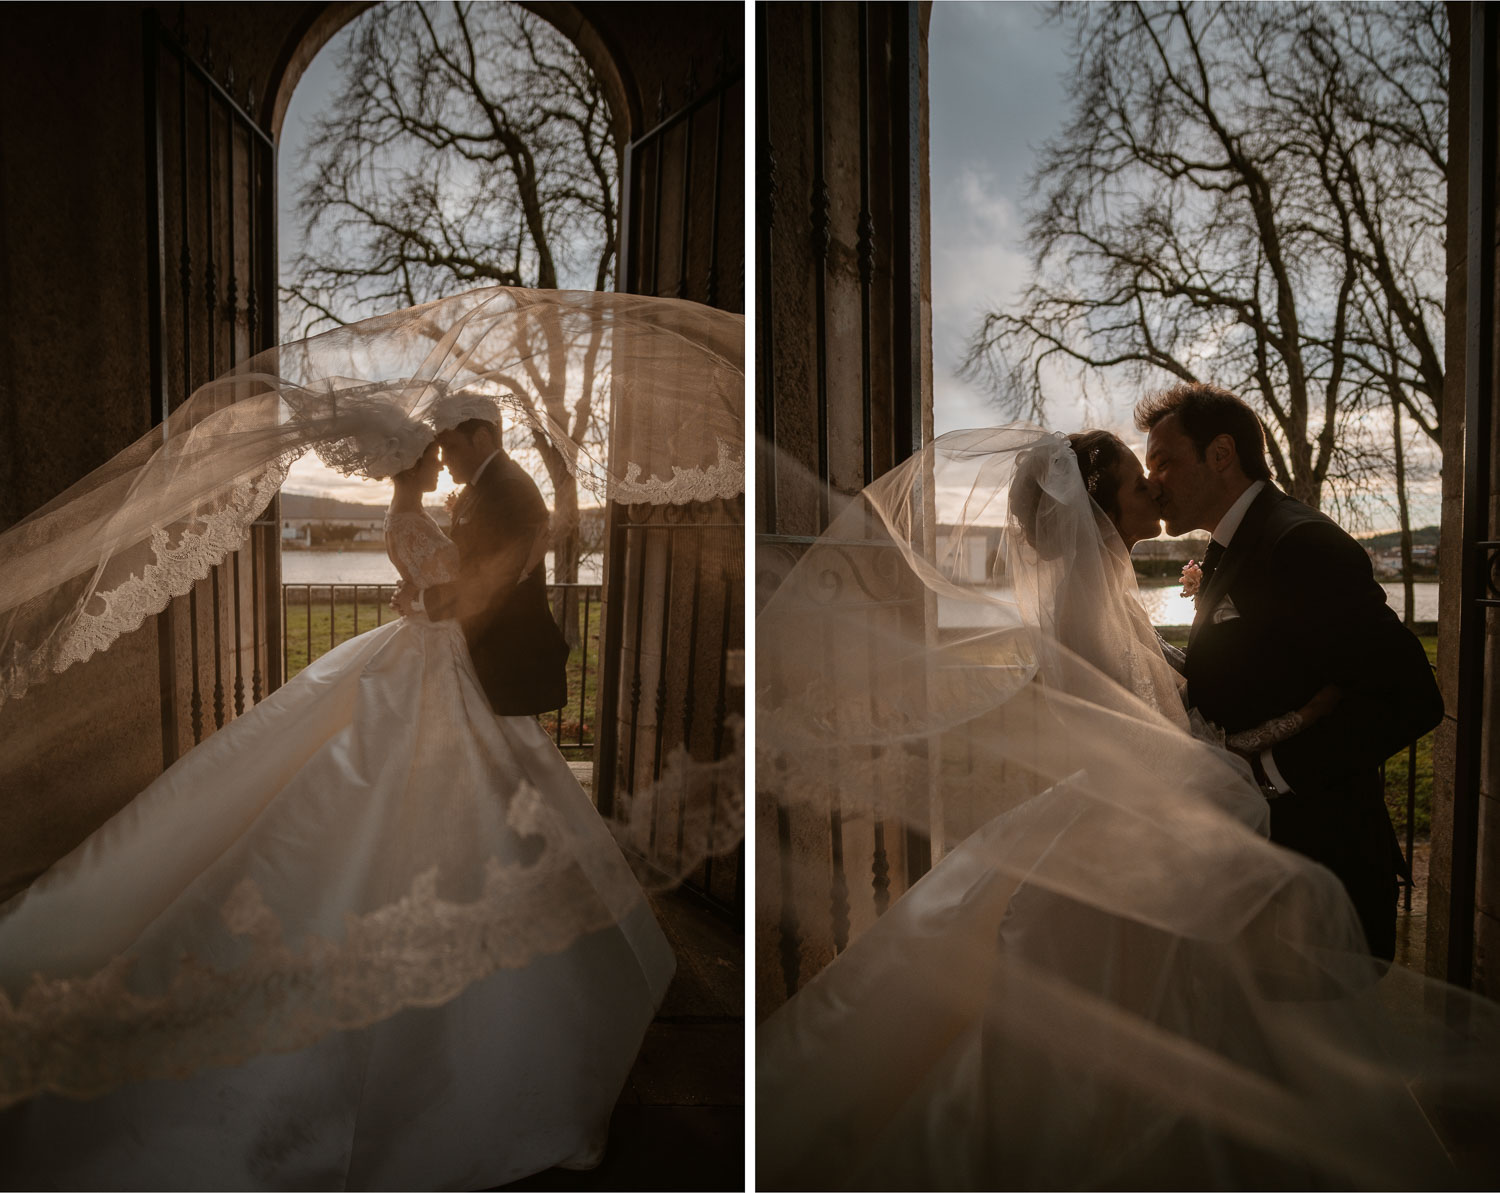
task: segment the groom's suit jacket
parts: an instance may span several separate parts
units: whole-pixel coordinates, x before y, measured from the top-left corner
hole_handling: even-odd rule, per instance
[[[432,619],[458,618],[477,672],[494,713],[507,716],[539,713],[563,706],[567,697],[565,665],[569,650],[547,603],[545,563],[536,558],[550,522],[547,507],[533,479],[503,452],[492,459],[477,481],[467,488],[458,505],[450,535],[460,551],[460,575],[455,581],[430,587],[423,594],[424,607]]]
[[[1361,917],[1373,953],[1389,958],[1394,947],[1395,879],[1403,864],[1383,799],[1380,763],[1440,722],[1444,706],[1421,644],[1399,621],[1374,577],[1368,554],[1333,521],[1267,484],[1252,502],[1197,603],[1185,664],[1189,698],[1208,718],[1234,733],[1299,708],[1325,685],[1336,684],[1343,695],[1334,711],[1272,750],[1272,761],[1292,793],[1271,801],[1271,838],[1324,864],[1343,880]]]

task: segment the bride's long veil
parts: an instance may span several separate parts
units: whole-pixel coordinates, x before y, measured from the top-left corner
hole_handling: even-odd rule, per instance
[[[194,393],[166,422],[0,536],[0,720],[7,735],[0,757],[0,822],[15,853],[28,840],[77,842],[99,823],[94,810],[69,805],[69,759],[55,727],[24,715],[31,694],[68,672],[69,724],[84,726],[110,718],[117,693],[90,678],[104,653],[239,547],[299,456],[310,450],[344,473],[384,478],[413,465],[437,431],[495,411],[561,456],[586,499],[625,506],[743,508],[743,318],[688,302],[614,294],[491,288],[371,319],[261,353]],[[215,952],[139,973],[126,955],[86,969],[66,965],[31,976],[11,957],[0,971],[0,1106],[42,1091],[91,1096],[130,1080],[172,1076],[304,1046],[332,1030],[365,1026],[411,1006],[438,1005],[501,966],[522,966],[630,913],[642,890],[619,859],[587,863],[601,841],[558,820],[535,792],[521,791],[508,805],[509,831],[526,846],[513,856],[478,859],[455,826],[443,851],[441,741],[428,741],[431,865],[418,852],[380,875],[385,888],[352,898],[343,924],[288,923],[274,911],[278,893],[245,883],[218,907]],[[637,784],[618,828],[628,838],[670,811],[691,848],[652,858],[654,879],[674,882],[710,854],[731,848],[741,835],[743,751],[732,717],[720,757],[696,757],[684,748],[662,758],[655,784]]]
[[[775,585],[757,618],[757,920],[762,1022],[758,1030],[758,1175],[763,1187],[1358,1187],[1480,1180],[1496,1153],[1466,1154],[1465,1126],[1500,1110],[1500,1040],[1494,1006],[1397,970],[1381,978],[1342,887],[1330,872],[1266,840],[1267,808],[1241,761],[1189,733],[1176,682],[1137,598],[1128,552],[1085,489],[1066,439],[1029,426],[948,433],[854,497]],[[774,575],[777,560],[762,555],[756,574]]]

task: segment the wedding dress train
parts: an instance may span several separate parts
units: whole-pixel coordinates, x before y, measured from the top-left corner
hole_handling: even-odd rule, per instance
[[[239,1188],[488,1188],[552,1166],[589,1167],[601,1159],[610,1114],[676,964],[613,837],[535,719],[493,717],[457,623],[401,618],[343,643],[199,746],[0,911],[0,980],[19,1009],[6,1039],[26,1041],[27,1054],[2,1060],[43,1088],[105,1092],[89,1101],[43,1093],[0,1113],[0,1183],[6,1187]],[[428,584],[450,576],[452,547],[425,515],[402,515],[428,525],[407,527],[408,567]]]

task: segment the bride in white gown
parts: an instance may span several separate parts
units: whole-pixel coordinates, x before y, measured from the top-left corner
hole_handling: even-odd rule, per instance
[[[778,928],[782,955],[817,973],[757,1027],[757,1181],[762,1188],[1178,1188],[1457,1187],[1486,1180],[1499,1160],[1488,1124],[1500,1110],[1500,1018],[1493,1004],[1373,962],[1349,900],[1333,873],[1266,840],[1267,807],[1242,761],[1189,730],[1177,683],[1137,598],[1127,544],[1142,535],[1132,518],[1141,466],[1130,456],[1104,469],[1062,437],[1026,426],[950,433],[864,490],[797,562],[757,618],[757,791],[784,824],[779,857],[758,886],[758,916]],[[889,841],[917,840],[930,846],[933,866],[882,914],[858,898],[851,840],[869,841],[872,825]],[[833,948],[818,930],[835,917]],[[839,915],[851,939],[838,951]]]
[[[432,621],[417,612],[346,641],[189,753],[0,910],[0,1104],[0,1183],[7,1187],[488,1188],[552,1166],[588,1168],[601,1160],[610,1115],[675,963],[621,849],[535,718],[493,716],[457,621]],[[420,506],[440,467],[432,432],[495,402],[474,392],[479,352],[464,352],[465,387],[425,379],[419,412],[344,384],[317,444],[376,473],[401,465],[386,540],[397,570],[419,588],[456,579],[458,551]],[[442,314],[441,331],[454,330],[487,309],[513,344],[488,355],[515,363],[516,321],[544,318],[556,343],[556,301],[502,292]],[[224,509],[221,485],[197,485]]]

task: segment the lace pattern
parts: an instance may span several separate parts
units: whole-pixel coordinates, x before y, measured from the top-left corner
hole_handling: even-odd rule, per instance
[[[331,1031],[366,1027],[410,1006],[438,1006],[497,969],[524,966],[538,955],[567,946],[582,932],[619,921],[642,897],[626,868],[591,868],[617,877],[584,907],[574,853],[548,831],[538,791],[522,787],[512,817],[515,827],[547,841],[540,861],[530,866],[487,861],[479,898],[463,904],[439,896],[436,869],[418,875],[403,898],[368,915],[347,917],[343,940],[311,938],[294,948],[283,940],[283,926],[251,879],[239,883],[221,911],[224,927],[252,945],[248,961],[226,972],[185,956],[166,990],[153,996],[131,988],[132,957],[123,954],[86,978],[36,978],[16,1003],[0,990],[0,1108],[43,1092],[90,1098],[132,1081],[184,1077],[205,1066],[229,1066],[264,1052],[296,1051]]]
[[[155,527],[150,537],[150,557],[138,575],[132,575],[111,589],[93,587],[79,603],[75,616],[61,624],[52,635],[32,649],[19,642],[12,643],[10,659],[0,660],[0,701],[22,697],[31,685],[107,649],[117,638],[140,627],[147,617],[162,612],[174,597],[187,594],[197,582],[207,577],[215,566],[247,543],[251,524],[279,490],[293,461],[302,453],[296,451],[272,463],[257,477],[231,487],[215,510],[183,526],[174,545],[166,527]]]
[[[421,589],[456,579],[459,572],[459,549],[426,512],[390,512],[385,521],[388,554],[399,570]]]
[[[610,499],[627,504],[681,504],[731,498],[739,495],[744,489],[744,460],[742,452],[736,452],[722,440],[718,440],[717,463],[701,468],[685,468],[674,466],[672,479],[658,478],[640,480],[640,465],[631,464],[623,478],[610,486],[607,495]]]
[[[297,1051],[333,1031],[365,1028],[409,1007],[437,1007],[500,969],[516,969],[569,946],[581,935],[620,922],[643,901],[642,882],[661,885],[665,874],[636,859],[638,873],[622,863],[614,837],[571,834],[554,816],[542,791],[523,781],[509,807],[508,824],[533,847],[531,860],[509,864],[489,857],[476,898],[466,902],[442,898],[437,869],[422,870],[398,900],[365,915],[346,915],[341,939],[308,936],[295,946],[253,879],[235,885],[219,914],[227,932],[248,942],[248,957],[231,969],[217,969],[188,954],[163,987],[143,993],[132,979],[133,958],[127,952],[84,977],[34,977],[18,998],[0,986],[0,1109],[44,1092],[93,1098],[135,1081],[185,1077],[205,1067],[236,1065],[260,1054]],[[656,783],[627,798],[622,821],[609,826],[620,841],[645,853],[651,826],[672,815],[687,823],[696,845],[677,861],[687,869],[734,847],[743,835],[744,723],[730,717],[731,748],[726,758],[700,763],[680,747],[670,754]]]

